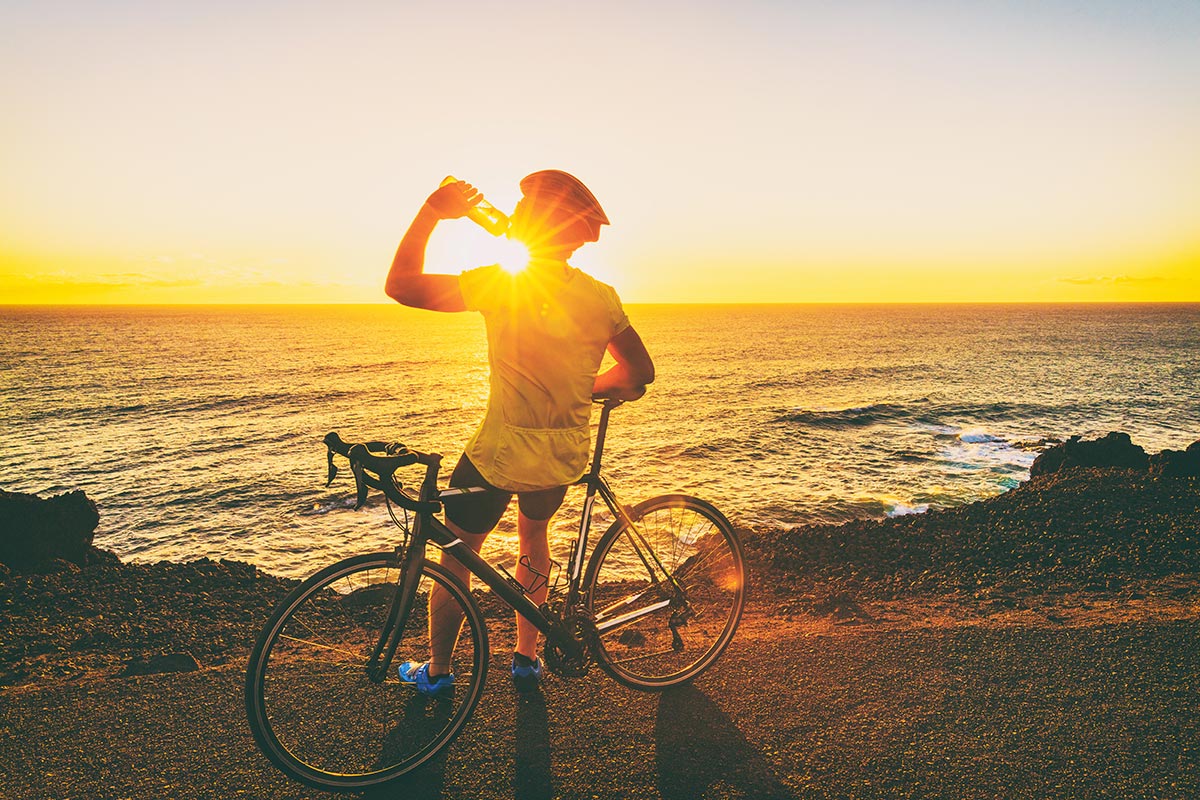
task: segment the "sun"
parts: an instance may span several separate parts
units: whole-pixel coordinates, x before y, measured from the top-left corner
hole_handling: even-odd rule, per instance
[[[496,261],[504,271],[510,274],[517,274],[526,268],[530,261],[530,254],[528,248],[522,243],[512,239],[503,238],[496,240]]]
[[[494,237],[473,223],[465,220],[454,220],[459,225],[448,224],[445,231],[439,231],[430,241],[426,252],[425,271],[429,273],[456,274],[482,266],[499,265],[508,273],[515,274],[523,270],[529,263],[530,255],[526,246],[521,242],[505,237]]]

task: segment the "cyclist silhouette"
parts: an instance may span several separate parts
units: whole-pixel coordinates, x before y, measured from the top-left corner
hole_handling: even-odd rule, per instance
[[[601,226],[610,223],[598,201],[582,182],[563,171],[543,170],[525,177],[507,235],[527,245],[531,263],[512,276],[497,266],[479,267],[457,276],[424,273],[424,255],[429,238],[439,220],[463,217],[481,197],[471,185],[460,181],[438,188],[425,201],[399,245],[384,287],[387,295],[406,306],[444,312],[478,311],[484,316],[489,347],[490,389],[486,416],[451,474],[450,487],[484,487],[488,491],[444,499],[447,526],[477,553],[516,493],[518,500],[519,559],[515,575],[537,605],[545,601],[548,585],[537,575],[549,573],[548,523],[562,503],[566,488],[587,470],[592,397],[637,400],[654,379],[654,365],[638,333],[630,324],[615,290],[566,262],[581,245],[598,240]],[[431,660],[400,665],[400,676],[426,694],[437,695],[452,687],[451,656],[462,622],[457,603],[440,603],[437,588],[430,596]],[[543,676],[537,655],[538,630],[519,614],[512,676],[519,691],[535,689]],[[469,587],[472,574],[455,559],[442,556],[441,563]],[[606,350],[617,363],[602,373],[598,372]]]

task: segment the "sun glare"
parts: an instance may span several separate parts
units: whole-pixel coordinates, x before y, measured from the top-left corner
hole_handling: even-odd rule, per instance
[[[500,239],[497,243],[497,260],[502,269],[512,275],[522,271],[528,266],[530,259],[530,253],[525,245],[513,239]]]

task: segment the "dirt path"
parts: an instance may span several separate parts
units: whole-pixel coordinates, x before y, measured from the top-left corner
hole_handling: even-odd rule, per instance
[[[504,680],[493,680],[475,717],[446,760],[380,797],[411,798],[934,798],[1192,798],[1200,796],[1200,612],[1192,605],[1136,609],[1123,607],[1059,610],[1053,620],[1038,612],[966,617],[947,608],[875,607],[870,621],[774,617],[753,609],[725,659],[697,684],[654,696],[624,690],[597,671],[580,681],[549,680],[542,699],[518,700]],[[278,774],[256,750],[243,717],[242,661],[189,674],[79,680],[0,689],[0,797],[10,800],[33,798],[328,798]]]

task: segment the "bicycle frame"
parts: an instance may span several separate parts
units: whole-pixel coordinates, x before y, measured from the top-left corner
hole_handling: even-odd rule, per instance
[[[735,528],[715,506],[687,494],[667,493],[624,507],[600,472],[610,412],[620,401],[604,401],[591,465],[577,483],[586,490],[577,537],[566,545],[563,562],[548,570],[521,557],[520,581],[503,566],[490,566],[472,548],[481,540],[436,517],[460,495],[494,490],[477,487],[438,488],[442,455],[412,450],[397,441],[344,442],[334,430],[325,435],[328,487],[339,473],[336,455],[348,460],[355,479],[356,509],[366,505],[371,488],[386,495],[389,515],[403,532],[392,552],[370,552],[342,559],[307,578],[278,603],[260,632],[247,663],[245,689],[246,715],[257,745],[281,771],[315,788],[357,791],[393,781],[437,757],[459,734],[482,698],[492,662],[488,620],[479,599],[466,592],[472,574],[503,601],[545,637],[542,654],[548,671],[564,678],[583,676],[593,664],[630,689],[652,692],[689,681],[714,664],[732,640],[746,600],[745,554]],[[449,656],[452,680],[424,686],[424,672],[395,672],[395,658],[420,658],[427,652],[440,663]],[[601,514],[604,528],[589,545],[597,495],[614,517]],[[398,469],[425,467],[423,480],[402,485]],[[430,545],[441,550],[440,566],[426,553]]]
[[[547,605],[537,606],[529,599],[526,588],[510,576],[497,571],[429,511],[417,513],[408,547],[404,550],[398,591],[394,595],[384,627],[368,662],[367,673],[371,681],[382,682],[386,677],[416,599],[427,543],[431,543],[459,562],[522,616],[529,620],[550,642],[569,656],[579,655],[585,645]],[[564,608],[571,610],[579,605],[584,563],[595,498],[599,495],[616,519],[623,521],[631,533],[631,542],[656,587],[662,575],[672,587],[672,598],[597,623],[597,630],[602,633],[670,605],[679,592],[678,584],[648,545],[600,471],[610,412],[620,402],[604,401],[602,409],[592,463],[589,470],[576,484],[587,488],[577,539],[573,544],[568,567],[568,585]],[[446,497],[485,491],[481,488],[438,489],[441,455],[429,455],[419,497],[419,502],[438,501]],[[393,501],[402,504],[401,496],[411,503],[412,497],[389,481],[374,481],[368,477],[365,482],[380,489]]]

